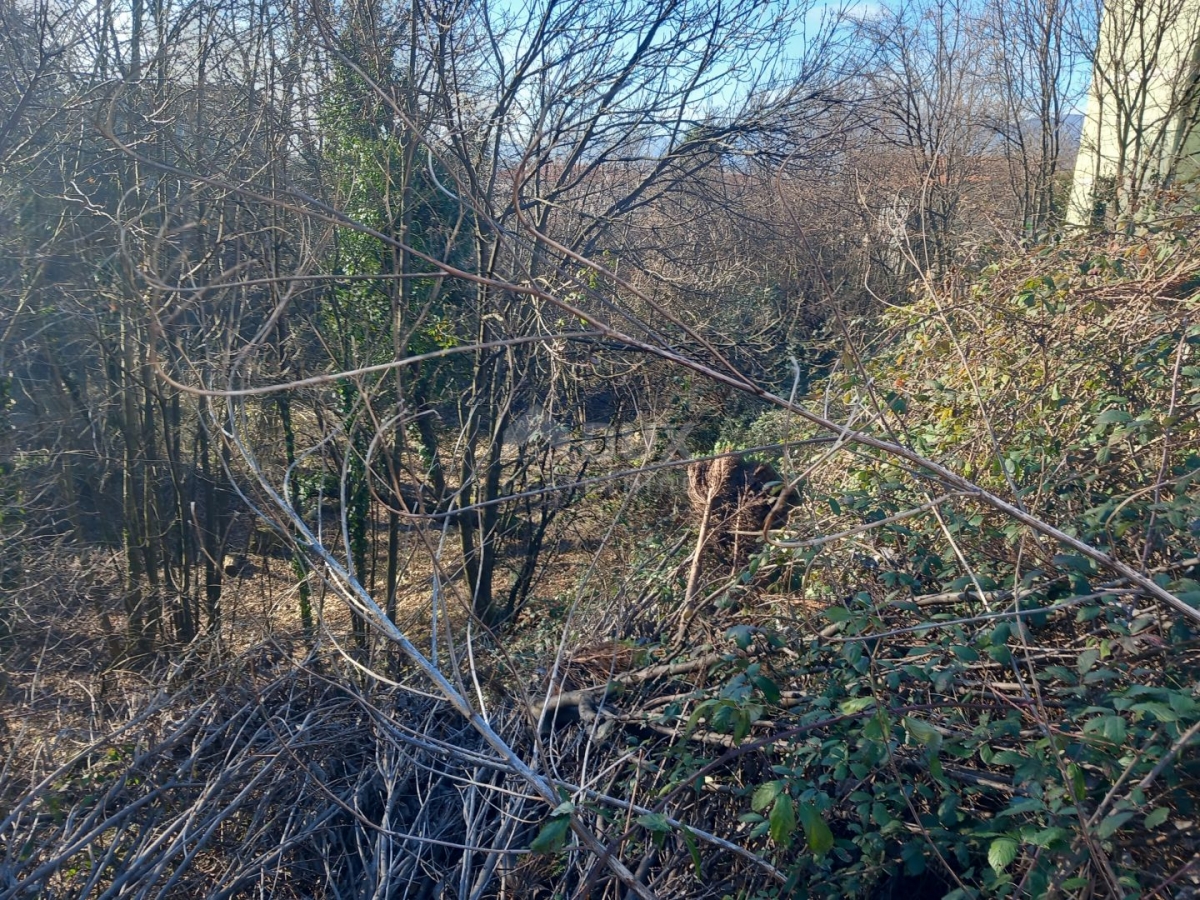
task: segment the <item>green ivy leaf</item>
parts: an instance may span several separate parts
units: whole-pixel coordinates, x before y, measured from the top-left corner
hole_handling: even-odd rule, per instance
[[[954,826],[958,821],[958,812],[960,805],[960,801],[957,795],[950,793],[945,798],[939,806],[937,812],[938,820],[944,827],[949,828]]]
[[[782,700],[781,691],[774,681],[764,676],[756,676],[752,680],[762,693],[764,697],[769,703],[777,704]]]
[[[1165,822],[1169,815],[1169,809],[1166,807],[1158,807],[1146,815],[1144,822],[1145,827],[1150,830],[1157,828]]]
[[[1084,733],[1099,732],[1104,739],[1115,744],[1123,744],[1127,733],[1126,724],[1123,718],[1118,715],[1103,715],[1088,721],[1084,726]]]
[[[841,623],[850,619],[852,615],[850,611],[841,606],[829,606],[822,614],[833,623]]]
[[[687,848],[693,864],[694,875],[697,880],[702,879],[702,860],[699,849],[698,843],[694,834],[689,828],[683,827],[681,831],[683,839]]]
[[[1066,554],[1056,554],[1053,558],[1054,565],[1058,567],[1072,570],[1081,573],[1091,573],[1092,569],[1092,562],[1088,558],[1076,555]]]
[[[901,857],[905,865],[905,875],[916,876],[921,875],[926,869],[926,857],[927,849],[923,841],[915,840],[907,843],[901,848]]]
[[[1000,645],[987,648],[987,655],[994,661],[999,662],[1005,665],[1009,664],[1012,658],[1012,654],[1009,648],[1005,645]]]
[[[712,709],[716,704],[716,700],[709,700],[698,704],[686,723],[685,734],[690,734],[698,724],[701,719],[707,717]]]
[[[965,662],[976,662],[979,658],[979,653],[972,648],[964,645],[955,645],[950,648],[952,653],[959,659]]]
[[[737,717],[734,724],[732,735],[735,744],[740,744],[749,732],[753,722],[759,718],[760,707],[748,706],[737,711]]]
[[[1127,731],[1125,720],[1120,716],[1115,715],[1107,717],[1104,721],[1102,732],[1105,737],[1115,744],[1120,744],[1124,743],[1126,737]]]
[[[1102,821],[1097,829],[1097,834],[1099,838],[1103,840],[1109,838],[1124,826],[1135,814],[1131,811],[1125,811],[1112,814]]]
[[[1028,838],[1029,842],[1041,848],[1049,848],[1052,844],[1066,840],[1070,837],[1071,832],[1064,828],[1060,827],[1049,827],[1036,832]]]
[[[538,834],[531,843],[529,848],[532,852],[540,854],[552,854],[561,850],[565,845],[570,829],[571,820],[569,816],[550,818],[543,826]]]
[[[1076,763],[1069,763],[1067,767],[1067,773],[1070,780],[1070,785],[1074,799],[1078,800],[1082,798],[1086,795],[1086,780],[1082,770]]]
[[[1134,704],[1130,710],[1137,712],[1148,712],[1161,722],[1168,723],[1178,721],[1178,715],[1169,705],[1159,702],[1145,702]]]
[[[800,818],[810,850],[819,856],[823,855],[834,847],[834,837],[829,827],[816,807],[809,803],[801,803],[799,810]]]
[[[852,715],[862,711],[873,705],[876,700],[872,697],[860,697],[845,701],[840,704],[840,710],[843,715]]]
[[[796,820],[793,802],[790,796],[782,793],[776,800],[769,818],[769,833],[772,840],[780,847],[785,849],[790,846],[796,829]]]
[[[1174,711],[1181,715],[1188,715],[1194,713],[1197,708],[1197,703],[1188,695],[1180,691],[1171,691],[1168,696],[1169,704]]]
[[[1000,837],[993,840],[988,850],[988,863],[997,874],[1001,874],[1016,858],[1019,848],[1018,842],[1010,837]]]
[[[771,805],[783,790],[783,782],[777,780],[764,783],[756,789],[751,801],[751,807],[756,812],[761,812]]]
[[[1079,655],[1077,662],[1077,668],[1081,675],[1086,674],[1096,663],[1099,659],[1099,650],[1093,648],[1089,648],[1082,651]]]
[[[728,734],[733,733],[741,717],[735,704],[730,701],[723,700],[718,703],[716,708],[709,717],[709,723],[713,729],[721,733]]]
[[[649,831],[656,833],[671,833],[672,827],[668,821],[666,816],[660,813],[648,813],[638,817],[636,821]]]
[[[940,751],[943,739],[941,734],[933,725],[911,716],[904,716],[903,723],[906,731],[915,743],[925,747],[935,754]]]
[[[750,646],[753,640],[753,629],[746,625],[738,625],[728,629],[725,635],[727,639],[733,640],[737,647],[742,650],[747,650]]]

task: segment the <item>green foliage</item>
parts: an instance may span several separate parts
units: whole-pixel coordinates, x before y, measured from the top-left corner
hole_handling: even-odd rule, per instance
[[[570,834],[570,810],[563,813],[555,815],[548,819],[530,845],[530,849],[535,853],[546,854],[555,853],[563,849]]]
[[[398,246],[367,232],[366,228],[401,242],[418,253],[441,257],[456,240],[450,236],[460,224],[458,206],[436,189],[424,167],[415,164],[416,139],[397,123],[389,108],[358,74],[339,64],[335,68],[334,86],[321,108],[320,118],[325,141],[323,163],[330,182],[339,197],[339,208],[362,228],[338,228],[330,264],[336,273],[348,277],[328,291],[320,318],[343,356],[337,363],[347,368],[384,362],[394,357],[393,328],[406,337],[406,353],[419,354],[455,346],[473,335],[459,332],[463,327],[455,290],[441,291],[437,269],[413,256],[403,256]],[[399,72],[374,72],[400,90],[405,77]],[[392,276],[405,274],[403,283]]]
[[[1128,629],[1117,620],[1106,626],[1105,647],[1072,666],[1043,665],[1031,683],[1054,716],[1043,721],[1033,700],[986,689],[986,680],[1012,678],[987,652],[1000,643],[1021,654],[1020,630],[1009,623],[929,629],[914,640],[797,643],[795,634],[785,637],[793,652],[786,663],[774,656],[771,682],[804,689],[807,704],[790,713],[753,691],[745,662],[730,661],[715,696],[697,704],[688,727],[704,722],[715,732],[731,734],[735,745],[754,735],[760,720],[770,719],[772,731],[789,736],[768,746],[772,777],[745,788],[744,838],[786,866],[805,896],[865,896],[887,880],[939,868],[938,855],[980,896],[1013,896],[1015,882],[1043,886],[1069,877],[1063,871],[1084,826],[1130,885],[1152,885],[1129,852],[1145,841],[1138,834],[1164,827],[1173,806],[1191,807],[1188,765],[1163,766],[1152,789],[1137,788],[1200,718],[1193,668],[1112,668],[1113,640]],[[831,608],[828,616],[845,638],[883,628],[886,614],[863,603]],[[1053,644],[1082,620],[1096,625],[1103,619],[1061,616],[1058,638],[1046,624],[1038,643]],[[984,683],[972,688],[972,672],[982,663]],[[1174,645],[1185,655],[1189,641]],[[723,723],[717,710],[729,710]]]
[[[1200,659],[1194,626],[1083,557],[964,497],[941,500],[937,515],[915,511],[940,491],[874,450],[831,457],[810,473],[789,537],[812,546],[770,552],[756,585],[791,603],[826,605],[820,624],[738,621],[725,634],[742,655],[785,644],[791,652],[769,664],[733,659],[687,719],[689,734],[707,730],[762,755],[771,772],[743,788],[743,838],[786,870],[799,897],[868,896],[904,877],[941,879],[947,897],[1010,897],[1074,891],[1108,877],[1127,894],[1152,890],[1187,860],[1150,852],[1152,837],[1195,815],[1198,750],[1183,739],[1200,721]],[[834,400],[833,417],[892,437],[1106,552],[1144,567],[1183,601],[1200,607],[1200,490],[1200,326],[1193,325],[1195,271],[1200,270],[1184,241],[1163,234],[1117,251],[1060,250],[993,268],[965,293],[922,296],[884,316],[878,349],[846,362],[818,391]],[[743,432],[747,442],[765,444],[809,435],[791,416],[770,412]],[[824,536],[858,530],[852,539],[824,541]]]

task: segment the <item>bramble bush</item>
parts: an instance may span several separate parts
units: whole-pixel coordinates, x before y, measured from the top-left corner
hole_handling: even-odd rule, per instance
[[[1095,564],[879,452],[852,446],[836,455],[824,448],[788,459],[803,504],[758,560],[728,636],[738,647],[702,698],[676,710],[690,736],[721,736],[740,767],[724,768],[741,800],[737,833],[787,877],[756,896],[884,896],[900,891],[947,898],[1041,896],[1172,896],[1194,885],[1200,776],[1200,645],[1194,624]],[[1200,608],[1200,386],[1197,231],[1188,222],[1118,243],[1058,246],[987,268],[973,283],[920,284],[910,303],[853,329],[874,336],[843,359],[809,397],[850,426],[899,442],[1139,570],[1190,605]],[[770,412],[740,434],[745,447],[812,437],[813,431],[784,412]],[[720,757],[694,757],[675,775],[679,784]]]

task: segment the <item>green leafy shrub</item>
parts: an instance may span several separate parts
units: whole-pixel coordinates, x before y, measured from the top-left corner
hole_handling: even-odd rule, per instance
[[[823,446],[790,457],[804,505],[758,566],[759,627],[792,652],[771,660],[772,695],[756,688],[743,659],[683,715],[692,731],[707,729],[767,767],[741,787],[740,836],[788,875],[788,884],[764,890],[771,896],[874,896],[920,882],[924,897],[1162,896],[1200,852],[1192,827],[1200,794],[1200,646],[1194,624],[1092,562],[878,452],[859,448],[831,456]],[[1117,246],[1059,247],[990,267],[972,285],[927,285],[861,332],[872,336],[811,394],[835,419],[903,444],[1155,579],[1189,605],[1200,606],[1200,361],[1195,234],[1163,231]],[[771,411],[740,433],[747,446],[811,437],[811,429],[785,413]],[[750,630],[729,632],[746,651]]]

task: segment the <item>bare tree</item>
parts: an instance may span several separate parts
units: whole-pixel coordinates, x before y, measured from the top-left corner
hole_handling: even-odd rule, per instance
[[[987,175],[986,165],[989,145],[988,110],[994,99],[983,78],[977,35],[965,4],[939,1],[925,5],[910,5],[863,20],[859,32],[872,50],[868,78],[872,87],[871,114],[864,124],[880,141],[870,161],[881,176],[878,180],[884,192],[875,207],[883,232],[891,232],[892,241],[912,243],[913,254],[923,269],[939,274],[948,271],[968,230],[977,226],[967,209]]]
[[[1127,221],[1135,217],[1162,192],[1194,172],[1194,141],[1200,97],[1200,71],[1197,60],[1197,8],[1182,0],[1129,0],[1094,10],[1093,18],[1101,23],[1091,56],[1092,80],[1070,211],[1071,219],[1076,225],[1099,221]],[[1078,39],[1090,50],[1090,32],[1084,29]]]
[[[1073,36],[1082,25],[1083,7],[1068,0],[1032,4],[1019,0],[988,3],[982,13],[987,55],[995,74],[993,88],[999,100],[998,116],[992,124],[1008,165],[1010,186],[1017,202],[1020,234],[1039,239],[1061,220],[1063,208],[1061,178],[1064,162],[1072,162],[1075,138],[1068,119],[1084,91],[1079,72],[1084,58]]]

